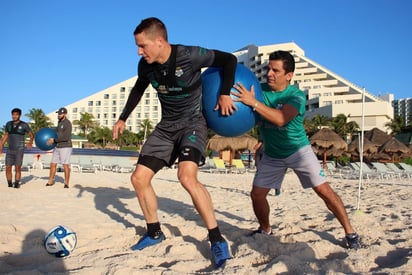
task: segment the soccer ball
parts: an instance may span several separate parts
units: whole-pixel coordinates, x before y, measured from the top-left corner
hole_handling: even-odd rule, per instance
[[[66,257],[72,252],[76,245],[77,241],[76,233],[67,227],[66,226],[58,225],[50,230],[45,236],[44,243],[45,249],[46,247],[47,252],[57,257]]]

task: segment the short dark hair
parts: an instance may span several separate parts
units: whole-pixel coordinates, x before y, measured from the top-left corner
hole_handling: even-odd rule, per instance
[[[272,52],[269,56],[269,60],[279,60],[283,61],[283,69],[284,69],[286,73],[293,72],[294,72],[295,68],[295,62],[294,58],[290,52],[286,51],[278,50],[279,51]]]
[[[11,114],[16,113],[18,113],[20,116],[22,112],[21,109],[17,108],[13,108],[11,111]]]
[[[145,32],[149,34],[157,34],[161,36],[167,41],[168,39],[167,30],[165,24],[159,19],[155,17],[148,17],[150,18],[143,19],[140,23],[136,28],[134,32],[134,35],[141,34],[139,33]]]

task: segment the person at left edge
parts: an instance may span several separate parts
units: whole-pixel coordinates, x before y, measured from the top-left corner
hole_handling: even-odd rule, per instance
[[[0,155],[2,152],[2,148],[7,140],[8,145],[5,162],[6,166],[6,176],[8,187],[20,188],[21,173],[21,169],[24,155],[25,141],[25,135],[28,134],[30,139],[26,146],[29,149],[31,149],[33,143],[34,135],[29,125],[25,122],[20,120],[21,115],[22,111],[18,108],[14,108],[11,112],[12,117],[12,121],[7,122],[4,134],[0,142]],[[15,181],[13,185],[12,178],[12,168],[13,164],[15,167]]]
[[[210,194],[197,177],[199,163],[204,163],[207,133],[207,125],[201,109],[201,97],[202,93],[201,76],[201,68],[208,67],[222,67],[223,74],[221,91],[215,109],[223,115],[230,115],[237,110],[230,95],[230,91],[233,84],[237,60],[232,54],[216,50],[207,49],[197,46],[175,45],[169,44],[165,25],[158,19],[153,17],[142,20],[134,32],[136,44],[138,48],[138,54],[142,56],[138,66],[138,78],[129,96],[124,109],[118,120],[113,127],[113,139],[118,138],[118,132],[122,133],[125,128],[125,122],[140,100],[146,88],[151,84],[157,91],[162,110],[162,118],[143,146],[139,156],[137,166],[131,177],[131,181],[134,188],[147,225],[147,231],[139,241],[132,249],[140,250],[163,241],[165,237],[161,229],[157,213],[158,208],[156,195],[151,183],[152,179],[157,172],[165,166],[171,166],[178,158],[178,168],[177,175],[180,182],[190,195],[195,207],[206,226],[213,256],[217,267],[221,266],[231,257],[227,242],[221,235],[215,216]]]

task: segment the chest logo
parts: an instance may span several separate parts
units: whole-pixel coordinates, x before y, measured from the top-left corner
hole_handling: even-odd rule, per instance
[[[183,69],[180,67],[176,67],[175,76],[177,77],[181,77],[184,73]]]

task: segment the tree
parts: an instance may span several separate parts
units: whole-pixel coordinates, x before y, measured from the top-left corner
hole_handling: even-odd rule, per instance
[[[98,125],[97,124],[94,120],[94,116],[92,114],[85,112],[84,113],[80,113],[80,117],[81,116],[79,120],[74,120],[73,123],[74,124],[79,126],[82,131],[85,138],[87,138],[87,136],[89,132],[89,130],[94,128]]]
[[[353,121],[347,122],[348,117],[346,115],[342,114],[338,114],[335,118],[332,119],[332,125],[336,133],[345,140],[349,134],[351,137],[355,132],[359,131],[359,125],[355,122]]]
[[[90,141],[96,144],[100,144],[103,148],[105,147],[107,143],[112,141],[112,131],[110,128],[106,127],[95,127],[92,131],[89,136],[89,141]]]
[[[405,128],[404,125],[405,125],[404,120],[401,116],[397,115],[396,114],[392,120],[391,118],[391,121],[386,123],[385,126],[387,128],[391,130],[391,135],[394,136],[402,132],[403,128]]]
[[[42,109],[31,108],[29,111],[25,116],[29,118],[30,120],[29,124],[33,132],[34,133],[35,133],[42,128],[47,127],[51,127],[54,125],[53,124],[43,111]]]
[[[118,139],[114,141],[115,143],[121,147],[123,146],[134,145],[134,146],[138,145],[138,135],[126,129],[125,129],[122,134],[119,135]]]
[[[328,117],[322,115],[316,114],[311,120],[314,127],[318,130],[322,128],[324,126],[329,126],[331,123],[331,119]]]
[[[153,128],[152,122],[148,119],[145,119],[141,122],[140,127],[141,129],[139,133],[142,133],[143,135],[143,142],[145,141],[148,135],[152,132]],[[140,135],[141,137],[141,134]]]

